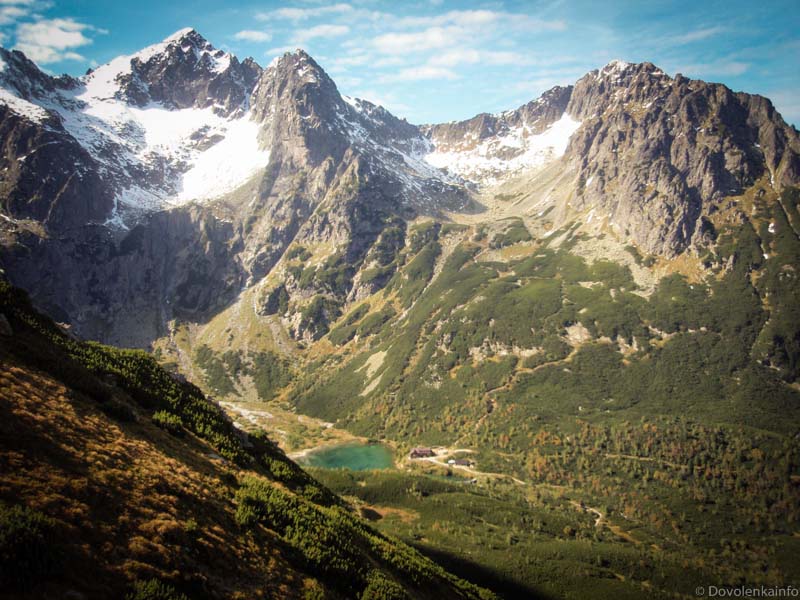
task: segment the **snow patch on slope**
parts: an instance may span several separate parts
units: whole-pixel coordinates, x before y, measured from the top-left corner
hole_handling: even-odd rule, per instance
[[[258,142],[259,124],[252,120],[250,112],[238,118],[228,120],[214,113],[213,108],[168,110],[158,106],[150,106],[145,109],[126,107],[124,118],[112,123],[111,130],[103,132],[105,140],[115,138],[128,153],[125,158],[129,173],[142,169],[154,169],[164,163],[171,174],[159,185],[143,185],[131,177],[131,184],[117,194],[117,210],[123,214],[147,212],[193,201],[211,200],[236,189],[269,163],[269,151],[261,149]],[[101,143],[94,158],[103,161],[103,147]]]
[[[161,45],[165,45],[173,41],[178,41],[195,30],[191,27],[188,27],[180,29],[171,35],[164,39]]]
[[[234,190],[252,177],[260,170],[268,165],[270,152],[259,148],[258,139],[259,125],[247,117],[231,122],[224,139],[196,157],[192,168],[183,175],[181,192],[174,198],[173,202],[182,203],[197,199],[209,199],[221,196]]]
[[[345,104],[336,109],[340,125],[352,144],[368,153],[384,169],[396,177],[402,187],[401,195],[405,203],[435,209],[432,199],[436,194],[448,188],[464,186],[465,182],[458,177],[440,170],[425,159],[433,150],[432,142],[420,134],[410,135],[406,132],[394,130],[384,119],[388,113],[380,106],[363,99],[341,96]]]
[[[35,104],[21,98],[13,94],[4,88],[0,88],[0,103],[8,107],[13,112],[27,118],[32,121],[41,123],[46,120],[49,116],[46,110]]]
[[[597,72],[596,80],[600,80],[605,76],[610,76],[619,78],[626,69],[632,65],[631,63],[617,59],[610,62]]]
[[[269,152],[260,149],[257,141],[259,125],[250,119],[250,113],[229,120],[215,113],[213,107],[170,110],[155,103],[140,109],[115,99],[93,97],[87,91],[75,97],[83,107],[77,111],[56,104],[51,107],[61,115],[65,129],[89,151],[96,160],[110,170],[121,167],[130,174],[148,169],[164,163],[176,173],[158,189],[133,185],[120,192],[119,201],[131,208],[138,206],[145,210],[157,209],[159,204],[181,204],[190,200],[215,198],[243,183],[268,162]]]
[[[561,118],[541,133],[533,134],[527,126],[523,125],[512,128],[498,136],[494,136],[467,150],[443,151],[434,150],[424,157],[429,164],[474,182],[486,185],[496,185],[501,178],[522,170],[539,167],[562,156],[566,150],[570,137],[582,124],[565,113]]]
[[[233,190],[248,180],[269,162],[269,152],[260,148],[258,141],[259,125],[251,120],[249,113],[228,119],[214,111],[218,107],[171,109],[156,103],[141,107],[128,104],[119,94],[123,76],[136,76],[131,66],[135,59],[144,63],[178,43],[183,52],[195,52],[208,68],[221,72],[229,67],[231,56],[208,45],[202,48],[186,37],[193,29],[185,29],[132,55],[119,57],[81,78],[74,87],[51,90],[38,89],[29,102],[10,81],[0,88],[0,102],[16,113],[38,123],[45,123],[49,119],[58,119],[66,132],[88,152],[99,166],[99,173],[115,185],[114,210],[106,225],[125,228],[142,214],[195,200],[213,199]]]

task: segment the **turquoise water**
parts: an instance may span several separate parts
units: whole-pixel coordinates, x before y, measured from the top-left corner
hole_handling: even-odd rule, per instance
[[[302,463],[309,466],[332,469],[341,468],[353,470],[390,469],[394,467],[391,450],[386,446],[379,444],[348,444],[318,450],[306,456]]]

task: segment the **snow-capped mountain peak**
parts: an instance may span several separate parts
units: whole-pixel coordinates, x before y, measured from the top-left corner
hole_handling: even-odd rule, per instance
[[[142,214],[169,205],[219,196],[239,186],[267,163],[269,154],[258,141],[259,125],[250,119],[249,97],[262,70],[251,58],[241,63],[233,56],[216,48],[192,28],[187,28],[135,53],[117,58],[78,78],[51,78],[20,53],[0,49],[0,102],[34,127],[44,128],[68,144],[76,143],[86,153],[77,174],[79,179],[91,171],[112,191],[114,211],[107,223],[127,227]],[[27,157],[39,150],[26,148],[22,154]]]
[[[601,74],[609,74],[618,72],[622,72],[632,65],[632,63],[618,59],[614,59],[604,66],[600,71]]]
[[[202,37],[193,27],[187,27],[178,30],[169,36],[164,39],[162,43],[169,43],[175,41],[179,41],[187,37],[193,36],[197,36]],[[204,42],[206,40],[203,38]]]
[[[119,57],[89,73],[81,79],[89,96],[100,99],[113,97],[140,106],[153,101],[178,108],[207,104],[208,99],[218,100],[226,112],[233,109],[245,99],[260,70],[247,68],[230,54],[216,48],[194,29],[186,27],[159,42],[130,55]],[[204,95],[198,93],[204,88],[218,92]]]
[[[428,126],[423,128],[433,147],[424,159],[430,164],[478,185],[491,186],[514,174],[539,168],[563,155],[571,136],[581,124],[580,120],[573,118],[566,110],[573,87],[556,86],[536,99],[516,109],[496,114],[481,114],[467,121]]]
[[[114,60],[79,79],[49,77],[18,52],[0,51],[0,117],[14,133],[5,151],[0,190],[16,195],[5,203],[11,215],[28,216],[70,225],[106,222],[128,228],[144,214],[181,204],[219,198],[242,187],[270,166],[270,173],[283,178],[277,188],[271,178],[261,178],[259,192],[283,203],[289,179],[298,173],[315,173],[312,188],[317,195],[350,168],[364,185],[379,186],[381,194],[411,213],[463,209],[471,202],[470,189],[508,184],[519,177],[532,177],[559,159],[575,176],[567,182],[589,199],[601,199],[622,155],[618,146],[642,143],[631,156],[648,156],[684,142],[695,152],[696,122],[688,117],[685,130],[676,131],[675,116],[707,112],[706,104],[693,105],[696,88],[730,104],[747,102],[761,117],[772,109],[728,90],[668,76],[653,64],[616,61],[586,74],[572,86],[555,87],[519,108],[494,114],[482,113],[466,121],[416,127],[369,100],[341,96],[332,78],[302,49],[280,55],[263,71],[251,58],[243,61],[217,48],[189,27],[135,53]],[[734,155],[747,163],[749,181],[759,174],[761,151],[775,180],[795,181],[796,154],[787,155],[777,138],[760,137],[757,149],[742,135],[748,151]],[[728,175],[715,175],[714,194],[738,188]],[[644,123],[659,122],[657,144],[642,135]],[[691,171],[692,185],[713,180],[703,177],[710,168]],[[579,158],[595,153],[603,157],[603,169]],[[666,175],[662,193],[682,193]],[[630,177],[628,196],[637,197],[640,180]],[[85,204],[66,216],[52,207]],[[56,157],[58,168],[47,167]],[[50,179],[38,177],[46,169]]]

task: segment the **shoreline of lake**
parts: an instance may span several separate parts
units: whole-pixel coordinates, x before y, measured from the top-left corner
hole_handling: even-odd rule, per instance
[[[394,469],[395,463],[392,450],[389,446],[379,443],[347,442],[349,443],[328,445],[304,450],[294,453],[289,456],[303,466],[332,469],[343,468],[356,471],[361,470]]]

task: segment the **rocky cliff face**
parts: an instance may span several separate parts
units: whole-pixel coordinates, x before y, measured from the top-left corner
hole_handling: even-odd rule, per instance
[[[534,169],[562,155],[570,135],[579,124],[570,118],[565,111],[572,92],[572,87],[554,87],[539,98],[516,109],[498,114],[481,114],[467,121],[425,126],[421,128],[432,143],[432,151],[425,159],[431,164],[463,178],[478,186],[491,187],[514,175]]]
[[[302,50],[279,57],[265,72],[255,89],[252,100],[254,117],[264,123],[261,135],[277,155],[296,166],[300,164],[316,168],[328,161],[332,164],[347,162],[357,155],[366,172],[385,181],[388,196],[395,195],[408,210],[432,213],[443,208],[464,208],[470,204],[462,181],[449,177],[426,162],[424,158],[431,150],[430,144],[417,127],[395,117],[381,107],[364,100],[347,98],[340,95],[334,83],[315,61]]]
[[[115,76],[119,88],[115,93],[116,97],[138,106],[145,106],[149,103],[155,102],[170,108],[204,108],[209,107],[226,116],[246,107],[250,92],[262,69],[251,57],[240,63],[235,56],[217,49],[193,29],[183,29],[150,50],[120,60],[129,64]],[[88,81],[104,74],[89,74]],[[118,68],[117,61],[113,61],[114,68]]]
[[[429,125],[424,125],[420,128],[426,136],[433,141],[438,151],[467,150],[474,149],[483,141],[498,137],[507,137],[514,128],[525,127],[529,135],[540,134],[560,118],[565,111],[571,96],[572,86],[564,87],[557,86],[546,92],[539,98],[516,109],[497,114],[482,113],[466,121]],[[514,155],[507,152],[505,158]]]
[[[16,119],[45,131],[60,127],[58,153],[71,143],[93,163],[86,169],[104,188],[86,196],[106,201],[90,219],[83,213],[71,214],[69,234],[45,240],[19,218],[34,218],[52,232],[66,226],[62,218],[53,227],[45,217],[53,208],[52,196],[42,192],[45,201],[39,213],[6,199],[10,220],[5,222],[3,267],[52,314],[72,323],[79,334],[125,345],[143,345],[166,332],[171,319],[203,320],[231,302],[243,288],[258,283],[272,270],[289,245],[326,248],[318,260],[342,261],[355,273],[388,225],[423,212],[434,213],[443,207],[462,208],[470,203],[464,186],[421,160],[430,145],[417,128],[369,102],[342,98],[329,76],[303,51],[285,54],[264,70],[221,53],[190,29],[130,57],[122,57],[63,87],[33,67],[45,91],[30,102],[41,121],[27,120],[10,106],[6,125]],[[322,267],[318,277],[286,278],[292,301],[285,315],[297,337],[315,337],[344,302],[354,284],[325,285]],[[189,196],[195,172],[215,174],[220,162],[240,177],[214,196]],[[98,107],[111,115],[100,123],[100,135],[87,120],[87,105],[96,116]],[[309,319],[306,304],[316,295],[325,298],[325,309]],[[239,174],[237,161],[251,161],[253,154],[262,158],[255,168]],[[17,179],[7,186],[22,197],[30,197]],[[243,127],[251,153],[241,154]],[[230,157],[225,152],[204,161],[231,141]],[[37,162],[38,174],[49,171]],[[54,275],[42,280],[42,270]],[[21,162],[9,153],[6,160]]]
[[[673,256],[692,245],[709,242],[703,223],[730,196],[737,196],[765,175],[776,190],[799,183],[800,139],[796,130],[784,122],[767,98],[734,92],[723,85],[691,80],[679,75],[673,79],[651,63],[633,64],[616,61],[581,78],[573,87],[551,89],[539,99],[516,110],[494,115],[480,115],[467,121],[422,128],[436,149],[428,158],[432,164],[456,172],[485,190],[523,174],[529,176],[557,159],[563,162],[563,172],[571,174],[562,184],[571,188],[566,201],[555,207],[557,225],[594,209],[621,239],[635,243],[648,252]]]
[[[267,273],[292,241],[296,250],[325,247],[328,252],[303,267],[282,270],[280,286],[268,289],[261,299],[261,314],[278,314],[277,294],[286,294],[286,302],[280,312],[295,337],[312,340],[325,333],[330,322],[340,315],[342,306],[361,284],[358,271],[375,266],[369,251],[397,233],[402,244],[405,220],[421,213],[434,214],[443,208],[465,208],[471,203],[464,185],[431,167],[422,158],[430,145],[417,128],[391,115],[384,109],[366,101],[342,97],[327,74],[303,50],[281,56],[265,70],[254,91],[252,101],[254,118],[262,123],[261,139],[271,148],[270,174],[263,183],[265,218],[259,222],[272,231],[272,243],[253,245],[252,238],[245,240],[245,256],[256,256],[251,271],[256,280]],[[385,284],[392,272],[387,263],[385,275],[370,286]]]
[[[0,145],[0,206],[7,215],[32,218],[58,230],[67,230],[74,226],[103,219],[113,207],[113,196],[108,182],[100,175],[98,162],[65,130],[58,115],[44,107],[50,97],[75,88],[77,81],[71,78],[53,78],[42,72],[20,52],[0,49]]]
[[[210,179],[225,191],[239,185],[266,162],[256,140],[257,126],[249,126],[248,97],[261,70],[251,58],[240,64],[235,57],[215,49],[194,30],[184,30],[131,56],[123,56],[77,79],[67,77],[55,78],[43,73],[20,53],[0,49],[0,98],[3,109],[4,152],[1,158],[8,166],[0,186],[4,208],[11,217],[36,219],[55,232],[74,229],[89,223],[108,224],[119,228],[132,227],[149,212],[207,195],[219,195],[219,190],[203,185],[203,173],[214,163],[223,165]],[[248,157],[235,156],[235,148],[245,148]]]
[[[620,239],[629,240],[651,252],[673,254],[708,240],[704,220],[727,198],[768,175],[776,188],[798,182],[798,136],[763,98],[735,93],[720,85],[669,77],[651,64],[613,63],[567,87],[557,87],[518,109],[458,123],[416,127],[365,100],[343,97],[327,74],[303,50],[285,54],[263,70],[251,58],[243,62],[215,48],[194,30],[182,30],[164,41],[101,67],[79,79],[49,77],[19,53],[0,50],[0,167],[2,268],[55,317],[72,323],[78,334],[126,345],[145,345],[166,332],[173,318],[202,322],[229,305],[247,288],[264,286],[256,301],[259,313],[279,315],[296,339],[316,340],[350,302],[378,291],[395,273],[409,220],[418,216],[470,211],[495,187],[524,176],[533,182],[541,169],[557,163],[565,191],[551,215],[561,223],[599,211]]]
[[[723,85],[689,80],[679,75],[672,79],[651,64],[613,63],[602,70],[590,73],[577,82],[566,110],[583,124],[571,139],[565,158],[577,171],[576,189],[571,208],[579,211],[594,207],[607,214],[616,232],[653,253],[672,255],[700,240],[703,219],[718,209],[726,197],[738,195],[766,174],[776,190],[799,183],[800,139],[795,129],[785,124],[767,99],[742,93],[736,94]]]
[[[120,239],[103,226],[85,226],[66,235],[47,239],[19,227],[3,233],[2,268],[20,284],[35,293],[36,303],[56,320],[70,324],[79,336],[124,346],[144,347],[168,331],[167,323],[175,318],[196,322],[220,310],[230,303],[244,284],[246,273],[231,251],[238,242],[232,222],[218,218],[198,206],[181,210],[161,211],[150,216]]]

